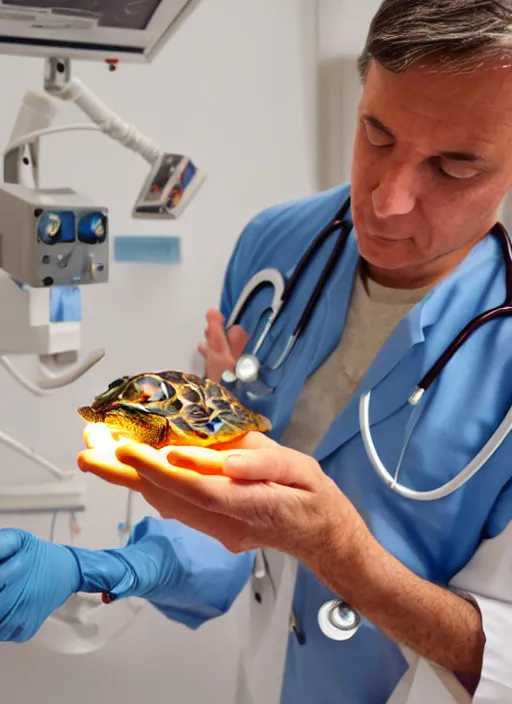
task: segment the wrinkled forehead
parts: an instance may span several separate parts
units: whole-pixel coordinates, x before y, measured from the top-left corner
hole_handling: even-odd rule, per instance
[[[399,136],[422,143],[425,148],[429,147],[455,149],[455,143],[466,142],[466,146],[476,143],[489,152],[505,149],[512,141],[512,68],[501,61],[488,59],[469,71],[458,73],[454,71],[437,71],[434,65],[414,66],[400,74],[391,73],[373,60],[366,79],[360,105],[360,111],[372,114]]]

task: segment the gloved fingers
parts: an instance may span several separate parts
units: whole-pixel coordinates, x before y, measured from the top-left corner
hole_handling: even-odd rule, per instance
[[[111,484],[123,486],[134,491],[141,492],[148,482],[142,477],[132,468],[120,462],[113,453],[99,449],[89,449],[80,452],[77,458],[77,463],[80,470],[84,472],[90,472],[98,477]]]
[[[6,529],[0,530],[0,562],[6,560],[11,557],[20,550],[23,544],[23,537],[24,533],[18,530],[12,529]]]
[[[4,586],[11,586],[21,579],[25,579],[31,572],[34,566],[33,556],[23,552],[18,552],[5,559],[0,565],[0,593]]]

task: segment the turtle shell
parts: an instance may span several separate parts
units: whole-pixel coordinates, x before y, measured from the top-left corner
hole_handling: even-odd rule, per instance
[[[78,412],[87,423],[105,423],[109,428],[135,440],[152,446],[158,449],[170,445],[185,445],[208,446],[232,441],[250,431],[268,432],[273,427],[267,418],[244,407],[237,398],[220,384],[199,376],[176,371],[164,371],[122,377],[110,383],[107,390],[96,397],[90,406],[79,407]]]

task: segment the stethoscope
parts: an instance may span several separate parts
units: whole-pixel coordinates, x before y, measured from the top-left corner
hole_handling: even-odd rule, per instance
[[[224,371],[221,382],[237,394],[244,388],[249,397],[260,398],[273,393],[275,389],[261,379],[260,373],[263,366],[272,371],[280,368],[289,357],[297,341],[304,333],[323,292],[344,250],[353,226],[344,219],[351,205],[349,197],[334,217],[315,238],[302,257],[288,280],[277,269],[265,269],[254,275],[243,289],[226,324],[227,329],[237,323],[250,300],[261,287],[268,284],[273,285],[274,291],[266,323],[251,352],[246,352],[237,360],[234,372]],[[415,491],[398,482],[403,450],[394,475],[390,474],[380,458],[372,438],[369,419],[371,391],[361,394],[359,405],[359,423],[365,451],[374,469],[387,486],[402,497],[422,501],[429,501],[446,497],[461,487],[478,472],[499,447],[512,428],[512,407],[487,443],[459,474],[437,489],[426,491]],[[288,339],[276,362],[267,365],[257,356],[277,319],[285,309],[297,285],[322,244],[338,229],[339,233],[332,251],[298,323]],[[497,223],[490,232],[498,237],[502,249],[505,269],[506,293],[504,303],[472,319],[445,350],[412,392],[407,402],[414,408],[419,404],[425,393],[447,364],[473,332],[487,322],[499,317],[512,315],[512,244],[502,223]],[[324,635],[334,640],[346,640],[354,635],[361,625],[361,615],[345,601],[337,599],[327,602],[320,607],[318,614],[318,624]],[[300,644],[305,640],[293,611],[290,624]],[[264,574],[263,557],[257,558],[255,573]]]
[[[263,285],[272,284],[274,291],[273,297],[269,307],[270,313],[263,329],[251,352],[243,354],[237,361],[234,373],[227,370],[222,374],[222,381],[227,386],[245,385],[249,394],[255,397],[264,397],[275,390],[263,382],[259,377],[262,364],[257,355],[276,321],[285,309],[308,266],[320,248],[333,232],[339,229],[340,232],[326,264],[307,304],[295,328],[288,338],[285,347],[275,363],[267,365],[269,369],[274,371],[280,368],[288,358],[297,341],[306,330],[324,289],[330,278],[345,248],[352,226],[344,220],[350,206],[350,199],[347,200],[330,223],[320,232],[307,249],[287,281],[277,269],[266,269],[256,273],[245,286],[238,299],[226,324],[227,329],[237,323],[250,300]]]
[[[345,247],[353,226],[345,220],[350,204],[350,197],[328,225],[318,234],[300,260],[287,282],[277,269],[265,269],[254,275],[242,291],[226,324],[227,329],[237,323],[248,303],[262,285],[271,284],[274,288],[274,294],[269,307],[270,313],[262,331],[251,352],[245,352],[237,361],[234,372],[224,371],[221,382],[238,394],[244,389],[249,397],[260,398],[272,393],[276,390],[263,380],[260,373],[263,367],[273,371],[282,366],[290,355],[299,337],[303,335],[325,288]],[[448,496],[462,486],[477,473],[505,439],[512,426],[512,407],[487,443],[466,467],[454,478],[439,488],[428,491],[416,491],[399,483],[400,460],[394,475],[390,474],[380,459],[371,434],[369,418],[371,391],[361,394],[359,405],[359,423],[365,450],[373,467],[382,480],[395,492],[406,498],[423,501],[435,500]],[[297,325],[288,338],[282,352],[275,363],[266,365],[257,355],[276,321],[285,309],[297,285],[317,251],[330,235],[336,231],[340,231],[332,251]],[[499,239],[502,248],[505,268],[506,294],[503,304],[482,314],[471,320],[446,349],[415,388],[407,402],[414,407],[418,405],[425,393],[453,356],[470,336],[474,332],[485,323],[503,316],[512,315],[512,245],[504,227],[498,222],[491,230]]]

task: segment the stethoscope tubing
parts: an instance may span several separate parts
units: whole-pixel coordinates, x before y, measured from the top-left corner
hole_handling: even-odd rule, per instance
[[[289,300],[308,264],[318,249],[336,229],[340,228],[340,234],[311,296],[296,327],[278,360],[270,369],[275,370],[285,362],[300,335],[305,331],[323,290],[343,252],[352,227],[344,219],[350,205],[348,198],[333,220],[322,229],[303,255],[287,283],[277,270],[267,269],[255,275],[244,289],[230,319],[237,319],[256,288],[265,283],[274,283],[274,293],[270,315],[252,353],[241,356],[236,368],[250,372],[244,375],[256,383],[262,362],[256,356],[271,328]],[[359,402],[359,423],[364,447],[370,461],[377,474],[390,489],[405,498],[422,501],[436,500],[446,497],[461,487],[481,469],[502,443],[512,428],[512,407],[486,444],[459,474],[440,487],[427,491],[415,491],[404,486],[390,474],[382,462],[373,441],[370,426],[370,408],[371,390],[361,394]],[[491,230],[499,239],[502,250],[505,268],[506,294],[503,304],[481,314],[469,322],[440,356],[425,375],[409,398],[409,403],[414,406],[420,402],[425,392],[440,374],[446,365],[471,335],[487,322],[499,317],[512,315],[512,245],[504,227],[498,222]],[[239,378],[241,384],[246,380]]]
[[[407,499],[422,501],[430,501],[445,498],[468,482],[483,466],[497,450],[512,429],[512,407],[489,440],[468,465],[452,479],[436,489],[427,491],[416,491],[401,484],[386,469],[375,447],[370,428],[370,410],[371,390],[359,396],[359,423],[365,451],[376,473],[392,491]],[[409,399],[411,406],[420,402],[425,392],[472,333],[487,322],[499,317],[512,315],[512,247],[505,229],[498,223],[493,230],[499,238],[503,250],[506,282],[506,298],[502,305],[480,315],[468,323],[422,379]],[[301,260],[292,277],[281,293],[279,307],[272,317],[272,324],[281,312],[284,304],[289,298],[308,262],[321,244],[337,225],[341,228],[340,235],[318,282],[313,295],[290,339],[303,333],[325,286],[337,262],[341,256],[350,232],[345,223],[335,221],[320,233]],[[361,615],[342,600],[336,599],[323,603],[318,612],[318,626],[325,636],[336,641],[347,640],[354,636],[361,624]],[[292,609],[291,623],[300,643],[304,644],[305,640]],[[339,609],[349,616],[348,628],[335,616]],[[255,567],[256,576],[261,573],[261,561]],[[258,350],[262,342],[261,337],[257,345]],[[266,325],[264,332],[268,332],[270,326]]]

